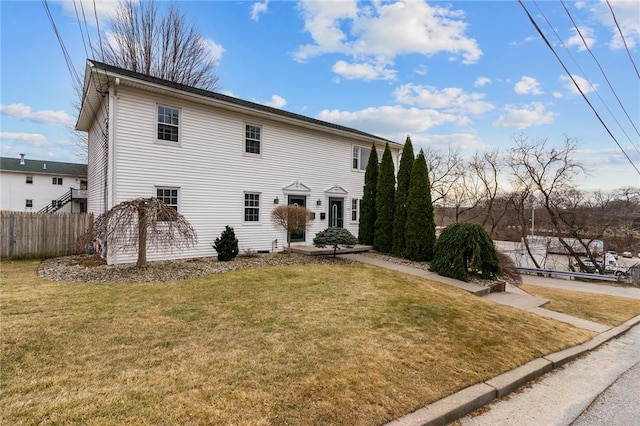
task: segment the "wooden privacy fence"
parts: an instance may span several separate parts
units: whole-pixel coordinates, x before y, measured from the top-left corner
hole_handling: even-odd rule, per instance
[[[0,258],[43,258],[85,253],[84,250],[76,248],[76,240],[93,224],[93,213],[36,213],[5,211],[0,211],[1,245]]]

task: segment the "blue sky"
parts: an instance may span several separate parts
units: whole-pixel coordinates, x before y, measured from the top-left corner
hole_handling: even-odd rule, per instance
[[[513,136],[520,135],[530,139],[547,138],[550,145],[560,146],[566,137],[577,139],[579,148],[574,156],[588,167],[592,175],[578,183],[585,189],[613,189],[625,186],[640,186],[638,173],[590,109],[516,1],[471,1],[431,2],[410,0],[402,1],[258,1],[178,1],[181,10],[199,28],[218,63],[219,92],[355,128],[401,142],[410,134],[416,149],[459,150],[464,156],[496,148],[504,152],[514,145]],[[0,139],[2,157],[25,153],[28,158],[78,162],[71,128],[75,122],[75,94],[62,51],[41,1],[1,1],[0,6],[1,23]],[[609,0],[613,15],[606,1],[565,2],[569,15],[558,1],[525,2],[527,7],[636,168],[640,169],[640,80],[628,55],[640,67],[640,2]],[[50,11],[76,71],[83,77],[86,56],[81,30],[87,28],[92,44],[96,44],[96,14],[103,29],[118,3],[82,0],[87,24],[76,16],[73,1],[48,0]],[[595,56],[616,92],[612,91],[591,55]],[[613,19],[614,15],[628,45],[626,50]],[[590,48],[585,49],[571,17]],[[80,11],[80,0],[74,2]]]

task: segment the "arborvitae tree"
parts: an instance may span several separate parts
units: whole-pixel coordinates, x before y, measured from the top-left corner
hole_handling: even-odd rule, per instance
[[[376,214],[376,191],[378,176],[378,154],[374,143],[371,150],[365,173],[365,182],[363,190],[363,197],[360,204],[360,213],[358,239],[360,244],[373,245],[374,241]]]
[[[391,151],[387,142],[383,155],[378,176],[378,181],[376,189],[376,214],[374,242],[375,249],[381,252],[387,253],[391,253],[393,242],[393,220],[394,208],[395,186],[395,173]]]
[[[472,274],[488,279],[493,279],[501,273],[500,261],[492,239],[483,227],[478,224],[459,222],[451,225],[444,229],[436,245],[435,255],[430,267],[439,274],[467,282]]]
[[[422,149],[414,162],[411,175],[410,186],[407,201],[407,217],[405,231],[405,244],[404,257],[412,260],[421,261],[429,261],[433,258],[435,241],[436,240],[434,214],[431,195],[431,190],[426,160]]]
[[[405,247],[405,232],[407,216],[406,206],[410,183],[411,173],[415,159],[414,151],[410,137],[408,135],[403,150],[397,177],[397,186],[395,196],[394,225],[393,226],[393,253],[399,256],[403,255]]]

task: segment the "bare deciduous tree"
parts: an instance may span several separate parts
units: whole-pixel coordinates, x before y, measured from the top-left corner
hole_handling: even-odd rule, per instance
[[[283,230],[287,233],[287,252],[290,252],[290,246],[291,234],[294,232],[304,232],[310,224],[310,220],[312,216],[312,212],[308,208],[293,204],[291,205],[282,205],[275,208],[271,213],[271,219],[275,226]]]
[[[140,198],[123,202],[115,206],[95,220],[93,227],[80,239],[79,243],[84,245],[95,242],[106,242],[108,249],[117,252],[134,249],[138,251],[137,267],[144,267],[147,263],[147,248],[148,244],[160,249],[193,247],[197,242],[196,231],[188,221],[173,208],[156,198]]]
[[[107,30],[103,32],[100,45],[94,53],[104,62],[136,72],[203,89],[212,90],[217,86],[218,76],[213,72],[217,59],[211,55],[205,39],[194,25],[189,25],[185,15],[181,13],[175,3],[171,3],[164,15],[160,14],[158,4],[155,0],[135,2],[131,0],[122,1],[115,17],[110,20]]]

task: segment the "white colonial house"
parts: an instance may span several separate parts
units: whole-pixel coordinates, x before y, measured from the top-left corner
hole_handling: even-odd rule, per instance
[[[343,227],[358,235],[359,203],[363,193],[364,173],[372,144],[376,145],[380,158],[386,143],[391,147],[396,168],[402,145],[364,132],[213,92],[199,89],[144,75],[91,60],[87,64],[84,82],[84,99],[76,129],[88,132],[89,150],[88,179],[88,209],[97,215],[124,201],[142,197],[157,197],[178,210],[197,230],[198,246],[180,251],[147,250],[149,260],[211,256],[217,255],[211,245],[227,225],[234,228],[241,250],[270,251],[283,247],[287,234],[274,226],[270,216],[273,208],[286,203],[306,206],[315,216],[306,234],[296,235],[293,243],[310,245],[315,234],[329,227]],[[117,253],[108,248],[105,255],[109,264],[135,261],[135,252]]]
[[[55,213],[53,212],[65,212],[78,213],[87,211],[87,164],[82,164],[28,159],[22,153],[20,158],[0,157],[0,210]]]

